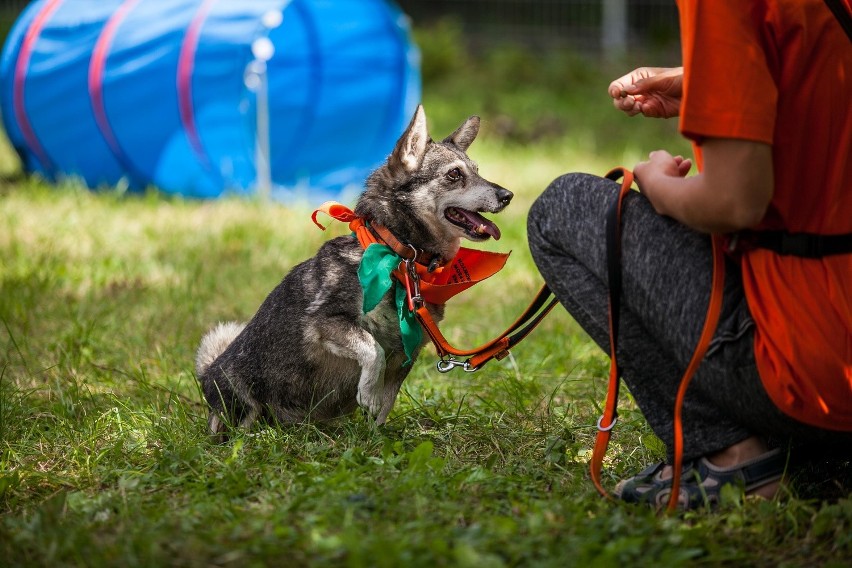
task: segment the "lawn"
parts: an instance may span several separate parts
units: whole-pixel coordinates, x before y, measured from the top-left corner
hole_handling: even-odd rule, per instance
[[[474,374],[437,374],[433,348],[427,347],[406,383],[387,424],[376,428],[362,412],[329,424],[282,427],[258,426],[219,446],[206,438],[206,408],[193,375],[193,356],[201,335],[216,321],[249,318],[284,273],[343,227],[322,233],[309,220],[310,209],[234,199],[202,202],[105,190],[95,193],[68,182],[57,187],[21,176],[11,150],[0,148],[0,508],[0,564],[7,566],[642,566],[715,565],[848,566],[852,553],[852,507],[848,479],[817,478],[793,487],[778,501],[756,501],[731,492],[720,510],[668,516],[600,499],[588,478],[587,467],[609,361],[560,308],[510,356]],[[657,146],[688,153],[672,122],[622,118],[612,110],[604,95],[612,70],[563,54],[541,57],[508,47],[475,59],[438,40],[424,55],[424,102],[434,136],[444,136],[469,114],[481,114],[484,128],[470,152],[485,176],[517,192],[515,201],[498,219],[505,237],[487,248],[514,251],[504,272],[450,303],[444,333],[461,346],[479,344],[514,320],[541,284],[526,246],[525,223],[527,208],[552,178],[570,170],[601,173],[618,164],[631,165]],[[626,394],[604,475],[608,486],[663,456],[662,448]],[[434,37],[452,40],[451,28]]]

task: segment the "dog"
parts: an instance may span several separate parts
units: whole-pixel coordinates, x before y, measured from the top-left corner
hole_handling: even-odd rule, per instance
[[[362,313],[363,291],[357,274],[364,250],[353,236],[340,236],[325,243],[315,256],[295,266],[265,300],[251,320],[244,324],[221,323],[203,337],[196,355],[196,373],[209,407],[208,431],[215,437],[222,436],[227,424],[247,428],[260,417],[286,424],[324,421],[350,414],[360,405],[379,424],[384,423],[395,402],[399,390],[411,367],[404,351],[393,291],[386,294],[372,311]],[[480,213],[498,213],[508,205],[514,195],[510,191],[481,177],[476,164],[465,153],[479,132],[480,118],[472,115],[440,143],[429,138],[424,109],[420,105],[385,163],[369,175],[354,214],[386,229],[402,243],[443,264],[457,254],[462,238],[478,241],[501,237],[498,227]],[[436,323],[443,318],[444,305],[425,304]],[[426,340],[415,349],[414,359]]]

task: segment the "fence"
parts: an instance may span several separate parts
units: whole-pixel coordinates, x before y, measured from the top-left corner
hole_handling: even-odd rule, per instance
[[[664,51],[674,57],[678,57],[678,16],[675,0],[396,0],[402,9],[414,20],[415,25],[422,25],[447,17],[458,20],[473,42],[484,46],[509,40],[533,46],[566,47],[588,54],[603,54],[617,56],[629,51]]]

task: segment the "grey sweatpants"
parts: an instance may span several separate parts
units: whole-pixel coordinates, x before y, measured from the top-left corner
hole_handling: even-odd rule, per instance
[[[618,356],[625,381],[653,431],[667,446],[669,463],[672,458],[674,403],[680,380],[696,346],[707,311],[711,285],[712,253],[710,238],[656,213],[645,197],[633,191],[626,197],[622,217],[622,262],[623,288]],[[753,351],[754,327],[744,295],[739,268],[728,262],[723,303],[719,326],[706,356],[688,389],[683,408],[685,461],[725,448],[752,435],[763,435],[777,440],[834,438],[831,433],[802,425],[779,412],[766,394],[756,368]],[[606,210],[618,191],[618,183],[586,174],[569,174],[556,179],[531,207],[528,222],[528,237],[532,254],[541,274],[565,308],[603,350],[609,352],[605,226]],[[848,442],[852,437],[841,435]]]

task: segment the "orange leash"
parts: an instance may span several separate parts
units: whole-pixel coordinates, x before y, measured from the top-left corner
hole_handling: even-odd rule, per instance
[[[620,190],[607,215],[607,241],[609,300],[609,317],[610,355],[611,359],[607,395],[602,415],[597,422],[598,431],[590,465],[590,474],[595,487],[602,496],[608,496],[601,479],[603,461],[617,418],[617,406],[620,383],[620,369],[616,357],[621,291],[621,240],[620,236],[622,204],[625,197],[631,190],[634,178],[631,171],[623,168],[616,168],[605,176],[614,181],[622,179]]]
[[[674,457],[672,487],[667,510],[672,511],[677,509],[683,457],[683,438],[682,407],[687,388],[705,355],[715,332],[718,322],[721,310],[723,296],[725,273],[725,267],[722,238],[720,235],[712,235],[713,272],[711,294],[707,313],[701,335],[689,364],[681,380],[676,399],[674,413]]]
[[[419,306],[415,313],[423,328],[432,340],[440,359],[437,364],[437,369],[444,374],[456,367],[462,367],[465,371],[472,372],[478,370],[491,359],[501,359],[507,356],[512,348],[529,334],[559,302],[555,298],[548,300],[553,293],[545,284],[539,291],[529,306],[518,319],[501,334],[490,341],[476,348],[464,350],[453,347],[441,333],[437,325],[424,305]],[[469,358],[463,362],[455,359],[456,356]]]
[[[624,168],[616,168],[607,174],[606,178],[616,181],[622,179],[621,188],[607,215],[607,246],[609,289],[609,326],[611,359],[608,390],[603,413],[597,424],[598,431],[590,465],[590,474],[595,487],[602,496],[609,497],[608,492],[604,489],[601,478],[603,461],[611,436],[611,432],[617,420],[617,406],[621,372],[616,357],[621,289],[621,211],[624,198],[631,189],[633,178],[632,172]],[[713,272],[711,294],[707,313],[701,335],[679,386],[674,409],[674,457],[672,487],[668,505],[669,511],[677,509],[683,458],[683,439],[682,406],[687,388],[705,355],[716,329],[721,309],[725,274],[724,259],[721,236],[714,235],[712,239],[713,251]]]

